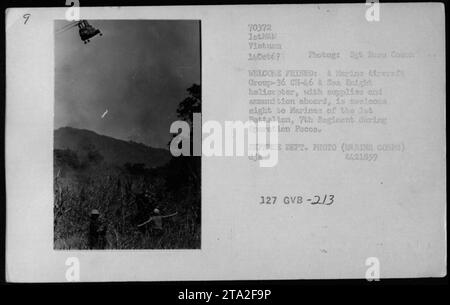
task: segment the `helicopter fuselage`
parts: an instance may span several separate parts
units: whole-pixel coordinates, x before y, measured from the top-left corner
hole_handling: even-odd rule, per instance
[[[97,29],[92,26],[86,21],[81,21],[83,22],[79,23],[79,33],[81,40],[85,43],[89,42],[89,39],[97,35],[97,34],[102,35],[102,34],[99,29]]]

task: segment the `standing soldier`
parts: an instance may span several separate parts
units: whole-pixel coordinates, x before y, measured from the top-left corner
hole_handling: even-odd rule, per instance
[[[149,219],[146,221],[138,225],[141,229],[142,227],[145,232],[151,231],[149,232],[153,235],[160,236],[164,233],[163,229],[163,219],[166,218],[172,217],[178,214],[178,212],[173,213],[168,215],[160,215],[160,210],[157,208],[155,208],[152,213]],[[146,225],[148,224],[150,225],[146,228],[148,229],[147,231],[144,226]]]
[[[100,214],[98,210],[94,208],[91,212],[90,218],[89,235],[89,249],[101,249],[105,248],[106,240],[106,226],[100,222],[99,218]]]
[[[160,235],[163,233],[163,229],[162,218],[163,218],[160,214],[160,212],[158,208],[156,208],[153,210],[153,214],[152,219],[153,220],[151,230],[152,228],[152,232],[156,235]]]
[[[137,222],[141,222],[146,220],[151,210],[151,208],[154,203],[154,199],[151,193],[147,188],[146,190],[139,194],[136,194],[135,199],[137,211],[136,209],[136,218],[135,218]]]

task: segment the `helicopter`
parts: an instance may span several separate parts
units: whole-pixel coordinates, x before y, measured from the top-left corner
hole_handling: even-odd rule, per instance
[[[66,31],[74,27],[78,26],[79,30],[79,34],[81,39],[84,43],[85,44],[89,42],[91,38],[97,35],[101,36],[103,35],[100,30],[94,27],[90,24],[89,24],[87,20],[81,20],[69,24],[63,27],[56,32],[58,34]]]

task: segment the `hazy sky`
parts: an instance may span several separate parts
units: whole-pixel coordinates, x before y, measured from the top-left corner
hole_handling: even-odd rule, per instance
[[[90,24],[101,30],[104,36],[96,36],[86,45],[80,40],[77,27],[64,32],[55,34],[55,129],[64,126],[93,130],[98,133],[121,139],[138,141],[154,147],[166,147],[171,138],[169,131],[170,124],[176,119],[176,107],[187,95],[186,89],[194,83],[200,84],[200,60],[199,21],[179,21],[115,20],[107,21],[89,20]],[[56,31],[69,23],[65,21],[55,21]],[[102,120],[102,115],[107,109],[107,113]]]

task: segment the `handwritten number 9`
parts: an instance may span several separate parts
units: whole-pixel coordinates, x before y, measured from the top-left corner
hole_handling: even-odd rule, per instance
[[[23,17],[25,19],[24,23],[25,25],[28,21],[31,15],[32,14],[24,14]]]

